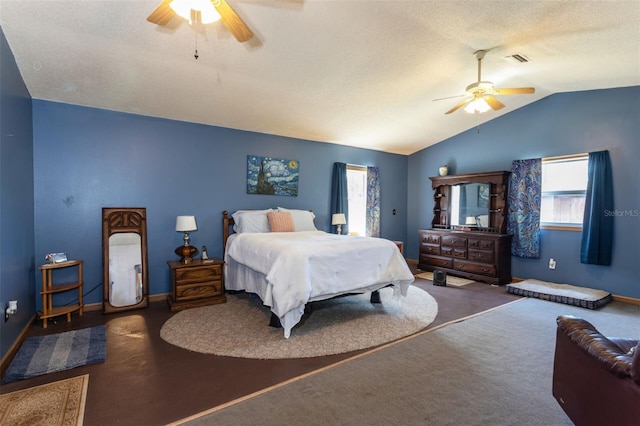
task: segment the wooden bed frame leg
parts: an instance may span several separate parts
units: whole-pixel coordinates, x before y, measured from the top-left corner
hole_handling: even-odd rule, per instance
[[[370,301],[370,303],[374,304],[378,304],[382,302],[381,301],[380,294],[378,290],[371,292]]]
[[[269,324],[270,327],[281,328],[282,328],[282,326],[278,317],[273,313],[271,313],[271,316]]]

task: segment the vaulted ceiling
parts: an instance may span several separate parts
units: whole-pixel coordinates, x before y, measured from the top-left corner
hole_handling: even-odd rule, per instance
[[[410,154],[554,93],[640,85],[640,1],[490,1],[226,0],[252,31],[255,37],[240,44],[221,22],[193,27],[177,16],[161,27],[145,20],[161,0],[90,0],[76,1],[0,0],[0,22],[28,89],[33,98],[358,147],[403,154]],[[464,97],[433,101],[439,98],[465,94],[466,86],[477,81],[477,63],[473,53],[480,49],[489,50],[482,63],[482,78],[500,87],[535,86],[535,94],[496,96],[506,107],[481,114],[470,114],[462,110],[444,115]],[[516,54],[529,58],[527,63],[509,62],[505,57]]]

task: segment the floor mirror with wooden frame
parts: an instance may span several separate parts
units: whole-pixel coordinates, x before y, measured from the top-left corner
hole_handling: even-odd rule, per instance
[[[102,215],[103,279],[103,313],[111,313],[148,307],[148,270],[147,247],[146,218],[146,208],[102,208]]]

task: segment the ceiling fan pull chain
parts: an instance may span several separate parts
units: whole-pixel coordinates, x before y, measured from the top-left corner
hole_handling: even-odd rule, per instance
[[[198,21],[194,26],[195,28],[195,51],[194,56],[195,60],[197,60],[199,56],[198,53],[197,46],[199,23]]]

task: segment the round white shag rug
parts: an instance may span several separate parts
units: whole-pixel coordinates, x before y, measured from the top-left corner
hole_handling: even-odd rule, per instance
[[[407,297],[393,298],[393,288],[380,289],[382,304],[370,304],[370,294],[346,296],[312,303],[311,309],[293,329],[289,339],[284,338],[283,329],[268,326],[271,311],[256,297],[248,294],[227,294],[227,303],[190,309],[178,312],[165,323],[160,332],[161,337],[169,343],[196,352],[241,358],[268,359],[303,358],[343,353],[377,346],[415,333],[425,328],[435,320],[438,308],[436,300],[424,290],[410,285]]]

